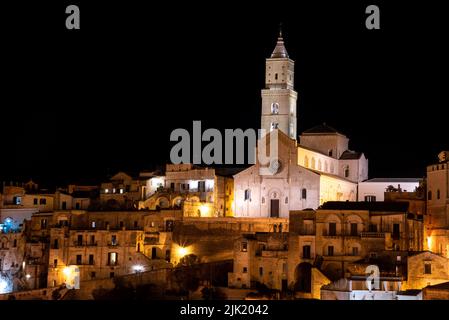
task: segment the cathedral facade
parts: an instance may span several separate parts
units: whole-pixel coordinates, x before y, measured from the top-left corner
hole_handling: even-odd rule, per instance
[[[256,164],[234,175],[234,216],[239,217],[288,217],[291,210],[315,209],[327,201],[357,201],[357,184],[368,178],[368,161],[363,153],[348,150],[349,139],[343,134],[325,124],[320,125],[305,131],[301,134],[299,143],[297,139],[297,93],[294,89],[294,61],[289,58],[281,33],[271,57],[266,60],[265,87],[262,91],[261,127],[265,132],[258,141],[258,151],[263,144],[269,151],[271,139],[276,139],[278,147],[277,155],[269,155],[273,158],[266,165],[257,159]],[[272,174],[266,174],[265,168],[274,162],[277,170]]]

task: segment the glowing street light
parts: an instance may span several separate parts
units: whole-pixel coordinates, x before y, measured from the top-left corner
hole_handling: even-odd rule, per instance
[[[179,258],[181,258],[187,255],[188,253],[188,249],[185,247],[179,247],[178,250],[178,254]]]
[[[133,268],[134,272],[136,272],[136,273],[144,271],[144,267],[141,265],[134,265]]]
[[[28,281],[31,277],[31,275],[30,274],[26,274],[26,276],[25,276]]]

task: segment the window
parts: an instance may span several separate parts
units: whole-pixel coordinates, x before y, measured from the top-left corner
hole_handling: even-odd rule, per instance
[[[36,205],[38,205],[38,198],[34,198],[33,200],[33,204]]]
[[[247,242],[242,242],[241,245],[241,251],[243,252],[247,252]]]
[[[54,259],[54,260],[53,264],[55,268],[58,266],[58,259]]]
[[[46,198],[40,198],[39,200],[39,204],[42,205],[46,205]]]
[[[376,202],[376,196],[370,195],[366,196],[365,197],[365,202]]]
[[[429,274],[433,273],[431,271],[431,263],[427,262],[424,265],[424,274]]]
[[[95,255],[91,254],[89,256],[89,265],[94,265],[94,256]]]
[[[122,222],[121,220],[119,223],[120,228],[123,228],[124,224],[123,220]]]
[[[428,191],[428,200],[432,200],[432,191]]]
[[[250,200],[251,196],[251,191],[250,189],[246,189],[244,192],[244,198],[245,202],[246,200]]]
[[[104,189],[104,191],[106,194],[109,193],[109,189],[105,188],[107,189]]]
[[[114,272],[110,272],[110,278],[114,278]]]
[[[288,197],[285,197],[285,204],[288,204]]]
[[[265,204],[265,197],[262,197],[261,203],[264,204]]]
[[[96,221],[92,221],[91,224],[91,226],[94,230],[96,227]]]
[[[310,259],[311,257],[311,246],[309,245],[304,245],[303,248],[303,256],[301,256],[305,259]]]
[[[77,238],[77,244],[78,246],[82,246],[83,240],[83,235],[78,235]]]
[[[329,151],[328,149],[328,153],[329,157],[332,157],[333,155],[333,151],[331,148]]]
[[[350,233],[351,236],[357,236],[358,234],[358,230],[357,230],[358,228],[357,223],[351,223],[350,226],[351,226]]]
[[[348,178],[350,173],[349,170],[349,166],[346,166],[345,169],[344,174],[345,178]]]
[[[302,198],[303,199],[307,199],[307,189],[303,188],[302,191],[302,196],[301,194]]]
[[[117,265],[118,261],[118,254],[115,252],[112,252],[108,253],[108,265],[113,266]]]
[[[122,188],[120,188],[119,191],[120,194],[123,194],[124,193],[124,189]]]
[[[439,188],[437,191],[437,199],[439,200],[441,196]]]
[[[58,239],[54,239],[53,249],[59,249],[59,246]]]
[[[243,273],[247,273],[247,267],[243,267]]]
[[[82,255],[76,255],[76,263],[77,265],[81,265],[82,263]]]
[[[90,243],[91,245],[95,245],[95,235],[91,235],[90,239]]]
[[[134,221],[134,228],[137,228],[138,226],[138,221]]]
[[[279,125],[280,124],[276,122],[272,122],[270,127],[270,131],[273,131],[274,129],[278,129]]]
[[[334,246],[328,246],[328,256],[333,256],[334,254]]]
[[[271,113],[274,114],[278,114],[279,112],[279,104],[275,102],[276,103],[272,103],[271,106]]]
[[[304,161],[304,165],[305,167],[309,167],[309,161],[307,156],[305,156]]]
[[[315,169],[316,165],[316,161],[315,158],[312,157],[311,166],[312,169]]]
[[[336,223],[332,222],[330,223],[329,224],[329,234],[327,235],[332,236],[336,236]]]
[[[353,247],[352,250],[352,255],[354,256],[358,256],[359,251],[358,253],[358,247]]]
[[[41,229],[46,229],[47,227],[47,219],[41,219]]]
[[[67,208],[67,203],[68,202],[64,201],[62,203],[62,210],[66,210]]]
[[[22,197],[19,196],[15,196],[13,199],[13,203],[16,205],[20,205],[22,202]]]
[[[78,210],[80,210],[80,204],[78,201],[75,205],[75,209]]]
[[[393,234],[392,236],[393,240],[399,240],[400,236],[400,225],[398,223],[394,223],[393,226]]]
[[[173,190],[175,189],[175,183],[171,182],[170,185],[170,189]]]
[[[263,276],[263,267],[259,267],[259,276]]]
[[[13,242],[13,247],[17,247],[17,239],[14,239]]]
[[[90,274],[90,275],[93,280],[96,276],[96,272],[92,271]]]
[[[116,244],[117,246],[117,239],[116,235],[112,235],[111,238],[111,245],[115,246]]]
[[[278,73],[275,73],[275,80],[278,80]]]

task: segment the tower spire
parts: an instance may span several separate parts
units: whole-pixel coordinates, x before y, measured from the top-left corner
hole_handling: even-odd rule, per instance
[[[288,58],[288,54],[284,45],[284,42],[282,32],[282,23],[280,23],[279,28],[279,33],[276,46],[275,47],[271,55],[271,58]]]

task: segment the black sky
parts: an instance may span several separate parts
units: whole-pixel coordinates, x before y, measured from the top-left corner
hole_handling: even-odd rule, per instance
[[[65,3],[56,2],[5,6],[1,20],[3,61],[1,99],[2,153],[0,163],[0,178],[5,180],[30,178],[58,184],[74,181],[100,179],[117,170],[150,169],[169,160],[170,132],[176,127],[191,129],[193,120],[202,120],[203,127],[228,128],[258,128],[260,124],[260,90],[264,84],[264,64],[275,45],[279,21],[283,23],[284,38],[290,57],[295,60],[295,85],[298,92],[298,133],[323,121],[350,136],[350,149],[364,151],[370,162],[370,177],[404,177],[424,175],[425,166],[435,161],[438,151],[449,149],[447,79],[448,69],[447,28],[443,10],[436,3],[403,1],[363,3],[358,1],[259,2],[244,6],[238,2],[213,2],[209,4],[172,2],[159,6],[128,1],[69,2],[79,4],[81,12],[81,31],[65,30]],[[379,4],[381,12],[381,30],[369,31],[365,29],[366,4]]]

